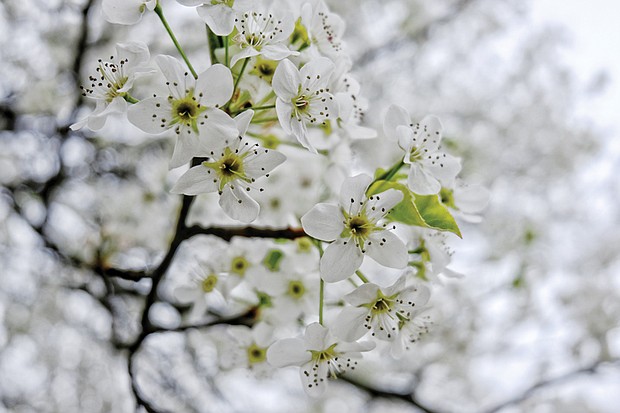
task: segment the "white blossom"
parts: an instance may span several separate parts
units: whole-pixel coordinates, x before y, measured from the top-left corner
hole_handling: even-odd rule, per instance
[[[366,283],[344,297],[351,306],[345,307],[338,316],[334,323],[334,329],[339,337],[349,341],[357,340],[369,332],[374,337],[384,340],[391,341],[395,338],[401,327],[401,323],[408,320],[414,310],[427,304],[430,294],[429,288],[423,285],[416,285],[406,286],[406,274],[402,274],[394,284],[382,290],[378,285],[371,283]]]
[[[292,32],[294,27],[294,20],[291,15],[285,14],[281,19],[269,12],[247,11],[238,14],[235,20],[235,25],[237,29],[237,33],[232,39],[235,44],[239,46],[241,50],[232,57],[231,62],[231,67],[242,59],[260,55],[269,60],[281,60],[292,55],[298,55],[298,52],[290,50],[284,43],[288,38]]]
[[[220,196],[219,204],[227,215],[234,219],[248,223],[256,219],[260,209],[259,204],[248,194],[253,190],[258,190],[254,185],[257,178],[268,176],[270,171],[283,162],[287,158],[282,154],[276,151],[262,148],[257,144],[250,143],[244,136],[253,115],[253,111],[246,111],[236,117],[235,121],[238,126],[238,133],[237,137],[225,140],[222,145],[210,151],[202,163],[190,169],[183,175],[179,179],[171,191],[175,193],[190,195],[212,192],[217,192]],[[264,189],[258,188],[259,192]]]
[[[89,76],[90,85],[87,87],[81,86],[82,95],[96,101],[96,108],[89,116],[71,125],[71,129],[76,130],[86,126],[92,130],[99,130],[104,126],[108,115],[115,113],[125,113],[127,109],[127,103],[125,99],[135,80],[139,76],[152,70],[144,66],[148,62],[150,55],[148,48],[145,44],[136,42],[117,44],[117,56],[110,56],[110,61],[99,60],[96,74]]]
[[[118,24],[131,25],[140,21],[146,9],[150,11],[154,10],[157,4],[157,0],[102,0],[102,10],[104,15],[109,22]]]
[[[277,367],[292,366],[300,366],[300,376],[306,392],[311,396],[318,397],[324,393],[327,387],[327,381],[329,377],[334,377],[349,370],[354,370],[357,364],[356,359],[361,357],[361,352],[371,351],[375,345],[371,342],[345,342],[333,336],[327,328],[317,323],[312,323],[307,327],[303,338],[287,338],[276,341],[267,351],[267,359],[270,364]]]
[[[172,169],[188,162],[192,157],[205,156],[211,147],[226,139],[237,135],[236,123],[224,112],[218,108],[226,103],[233,94],[233,80],[229,69],[222,65],[216,64],[203,71],[196,80],[182,65],[178,60],[170,56],[161,55],[156,57],[156,62],[165,76],[169,92],[167,97],[153,97],[142,100],[128,108],[128,119],[135,125],[147,133],[157,134],[173,128],[178,137],[170,165]]]
[[[321,277],[328,282],[340,281],[352,275],[361,265],[366,254],[382,265],[393,268],[404,268],[407,264],[407,251],[403,242],[387,228],[387,224],[380,222],[391,209],[403,199],[403,192],[393,189],[366,198],[365,192],[372,180],[370,176],[362,174],[345,180],[342,185],[339,206],[325,203],[319,203],[301,218],[302,226],[308,235],[323,241],[334,241],[326,249],[320,263]]]
[[[430,195],[439,193],[443,184],[450,186],[461,168],[459,160],[452,156],[443,152],[440,147],[442,126],[438,118],[434,116],[427,116],[419,123],[413,124],[404,108],[393,104],[385,115],[384,128],[386,135],[391,138],[396,137],[399,145],[405,152],[404,162],[410,165],[408,176],[408,187],[415,193],[421,195]]]
[[[292,62],[287,59],[280,62],[273,77],[273,89],[277,96],[276,109],[279,121],[285,132],[293,134],[304,147],[316,153],[316,151],[307,139],[307,125],[319,126],[329,120],[336,120],[338,116],[338,106],[333,96],[329,91],[330,78],[334,69],[334,65],[330,59],[320,57],[310,61],[299,70]]]

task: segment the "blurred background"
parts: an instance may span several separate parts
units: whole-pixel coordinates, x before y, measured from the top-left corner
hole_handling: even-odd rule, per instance
[[[133,373],[144,397],[163,411],[186,412],[502,412],[617,412],[620,405],[620,151],[618,111],[620,104],[619,4],[611,1],[509,0],[332,0],[327,3],[347,22],[346,46],[354,61],[353,71],[371,104],[365,122],[380,130],[384,111],[393,102],[408,108],[415,120],[431,113],[441,117],[449,150],[464,158],[464,179],[490,188],[491,201],[480,224],[460,223],[464,240],[452,240],[453,266],[465,278],[445,281],[433,300],[440,319],[405,361],[370,360],[358,375],[370,388],[355,387],[339,379],[323,400],[309,401],[299,387],[296,371],[257,381],[244,371],[219,372],[215,347],[203,344],[203,330],[153,336],[135,358]],[[0,381],[0,412],[134,412],[136,404],[123,343],[135,335],[148,281],[107,277],[101,269],[113,264],[131,268],[155,265],[167,248],[179,199],[168,194],[171,182],[166,165],[172,145],[167,139],[148,139],[127,129],[125,124],[109,122],[102,133],[72,132],[67,127],[90,111],[78,88],[95,68],[97,58],[109,55],[117,41],[142,40],[149,44],[152,53],[176,54],[155,16],[147,14],[138,26],[112,26],[102,18],[99,0],[1,0],[0,5]],[[163,0],[169,20],[198,67],[205,65],[204,30],[193,11]],[[174,309],[163,306],[158,310],[161,323],[175,321]]]

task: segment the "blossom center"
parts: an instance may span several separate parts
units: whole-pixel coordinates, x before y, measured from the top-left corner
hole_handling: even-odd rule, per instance
[[[266,361],[267,355],[266,349],[258,346],[255,342],[249,347],[247,349],[247,354],[250,364],[256,364],[261,363]]]
[[[217,276],[213,274],[211,274],[202,281],[201,285],[203,292],[208,293],[213,291],[214,290],[218,280]]]
[[[231,268],[231,272],[236,274],[240,276],[244,276],[246,272],[250,265],[248,261],[242,256],[237,256],[232,259]]]
[[[288,291],[287,291],[290,296],[297,299],[301,298],[304,295],[305,291],[305,287],[301,281],[295,281],[295,280],[289,282]]]

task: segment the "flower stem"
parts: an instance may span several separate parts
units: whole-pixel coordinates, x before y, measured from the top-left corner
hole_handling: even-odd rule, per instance
[[[270,117],[272,118],[267,118],[254,120],[253,118],[252,123],[265,123],[278,121],[278,118],[276,117]]]
[[[393,166],[387,171],[373,181],[373,183],[379,181],[383,180],[387,181],[391,180],[402,167],[404,164],[404,156],[403,159],[402,159]]]
[[[207,35],[207,44],[208,44],[210,60],[211,64],[215,64],[219,62],[215,54],[215,50],[219,45],[219,37],[212,32],[208,25],[205,24],[206,31]],[[226,66],[228,66],[227,61],[226,62]]]
[[[225,66],[229,67],[229,45],[228,36],[225,36],[224,38],[225,56]]]
[[[319,302],[319,324],[323,325],[323,318],[324,296],[324,281],[321,276],[320,279]],[[323,255],[323,250],[321,241],[316,239],[313,239],[319,251],[319,256],[322,257]]]
[[[245,58],[242,67],[236,80],[235,81],[233,91],[233,97],[235,94],[235,92],[241,79],[246,68],[249,62],[250,58]]]
[[[157,14],[169,35],[175,46],[181,55],[183,59],[188,67],[194,78],[197,78],[198,76],[183,50],[177,39],[164,16],[163,11],[159,3],[158,3],[153,11]]]
[[[324,281],[321,277],[320,279],[320,288],[319,309],[319,322],[322,326],[323,324],[323,317],[324,297]]]
[[[255,110],[264,110],[273,109],[275,108],[275,104],[271,105],[261,106],[250,107],[250,109]]]
[[[135,98],[128,94],[126,94],[123,96],[126,101],[130,103],[134,104],[139,102],[139,100]]]
[[[356,270],[356,274],[360,279],[362,281],[365,283],[369,283],[369,281],[360,270]]]

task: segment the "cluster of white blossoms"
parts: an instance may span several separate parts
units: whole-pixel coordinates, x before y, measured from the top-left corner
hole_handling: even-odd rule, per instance
[[[387,108],[382,132],[365,125],[363,115],[368,105],[351,73],[352,63],[342,39],[345,23],[320,0],[301,1],[177,0],[183,7],[194,7],[208,29],[208,45],[194,53],[208,53],[212,63],[201,71],[196,71],[166,20],[160,2],[103,0],[104,15],[112,23],[137,24],[145,13],[156,13],[173,41],[179,56],[157,55],[151,60],[147,45],[136,41],[118,45],[118,58],[99,62],[96,75],[91,76],[83,95],[96,101],[96,109],[72,128],[102,129],[109,115],[125,114],[129,122],[147,134],[168,134],[172,148],[169,168],[184,168],[171,193],[198,197],[196,203],[212,203],[234,222],[288,229],[286,239],[235,238],[225,247],[195,247],[196,266],[186,271],[170,271],[177,301],[192,307],[186,322],[195,322],[214,314],[222,316],[252,314],[252,327],[233,326],[221,340],[221,368],[245,367],[262,374],[286,366],[298,366],[306,393],[315,396],[324,393],[329,379],[356,368],[364,352],[386,352],[385,357],[401,357],[430,327],[431,291],[441,275],[458,275],[448,268],[451,254],[445,243],[450,234],[461,235],[454,216],[475,221],[489,198],[486,189],[459,181],[460,161],[442,148],[442,127],[438,118],[429,115],[417,123],[404,108],[395,105]],[[155,72],[161,74],[161,88],[156,92],[140,89],[140,77]],[[213,201],[215,196],[200,196],[217,192],[219,207]],[[372,155],[360,156],[365,147]],[[363,160],[374,159],[375,166]]]

